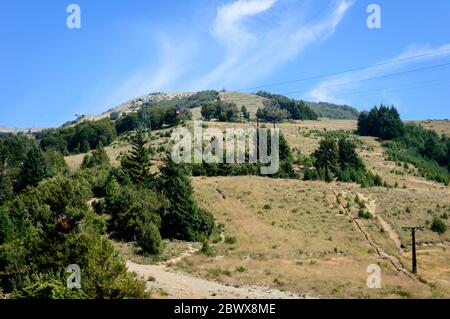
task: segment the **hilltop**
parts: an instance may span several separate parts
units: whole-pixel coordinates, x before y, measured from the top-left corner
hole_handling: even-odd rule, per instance
[[[98,115],[80,115],[77,120],[65,123],[65,125],[71,125],[86,120],[95,121],[110,117],[112,113],[126,114],[131,112],[135,112],[143,105],[174,105],[184,108],[190,109],[193,115],[193,119],[201,119],[200,110],[201,104],[210,100],[211,95],[217,94],[218,99],[225,102],[235,103],[239,110],[244,105],[250,113],[251,117],[255,117],[257,109],[263,107],[267,98],[255,94],[238,92],[219,92],[211,90],[209,91],[193,92],[151,93],[132,99],[113,107]],[[349,119],[353,120],[357,119],[359,113],[355,108],[345,105],[339,105],[322,102],[318,103],[312,102],[305,103],[314,110],[320,118],[339,119]]]

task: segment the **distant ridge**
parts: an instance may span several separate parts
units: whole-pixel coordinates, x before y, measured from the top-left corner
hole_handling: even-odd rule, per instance
[[[318,117],[333,119],[354,119],[354,120],[358,119],[359,111],[353,107],[346,105],[339,105],[326,102],[317,102],[319,103],[311,102],[304,102],[309,106],[320,116]]]
[[[65,123],[60,126],[66,126],[75,124],[84,121],[95,121],[107,118],[114,112],[123,113],[127,113],[136,111],[143,104],[154,102],[168,101],[176,99],[183,99],[195,95],[200,92],[172,92],[168,93],[158,92],[154,92],[131,99],[114,107],[112,107],[100,114],[84,114],[78,115],[77,119]],[[340,105],[324,102],[314,103],[316,102],[304,102],[313,109],[321,118],[338,119],[350,119],[354,120],[358,118],[359,112],[353,107],[345,105]],[[233,92],[220,92],[219,98],[225,101],[237,103],[239,109],[245,105],[252,115],[255,116],[257,109],[262,106],[266,98],[254,94]],[[0,133],[37,133],[47,128],[13,128],[0,125]],[[200,110],[193,110],[199,114]]]

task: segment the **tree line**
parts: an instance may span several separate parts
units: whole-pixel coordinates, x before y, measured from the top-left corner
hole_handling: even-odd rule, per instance
[[[386,149],[387,156],[389,160],[413,164],[417,167],[421,176],[446,184],[450,183],[450,138],[444,135],[440,136],[434,131],[425,129],[418,125],[411,123],[407,124],[403,123],[397,110],[393,107],[387,107],[382,104],[379,108],[375,107],[369,112],[364,112],[360,114],[358,121],[358,134],[363,135],[374,136],[383,140],[383,145]]]
[[[264,103],[265,105],[261,108],[258,109],[257,115],[258,119],[268,122],[281,122],[287,119],[298,120],[318,120],[318,114],[308,106],[306,105],[304,101],[297,101],[293,99],[290,99],[282,95],[273,94],[261,91],[256,94],[267,99]]]

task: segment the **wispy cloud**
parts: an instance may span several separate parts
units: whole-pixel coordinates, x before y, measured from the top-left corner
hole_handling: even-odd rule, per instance
[[[192,67],[192,62],[197,51],[197,45],[194,41],[186,40],[181,42],[175,41],[164,35],[158,35],[156,48],[158,48],[157,57],[157,65],[149,63],[140,69],[133,72],[121,82],[119,86],[114,90],[105,98],[101,100],[101,103],[96,103],[98,111],[103,110],[108,107],[114,106],[136,97],[153,92],[168,92],[176,89],[177,85],[187,74]]]
[[[151,37],[157,41],[153,45],[159,52],[157,60],[129,75],[106,100],[102,100],[102,104],[114,105],[143,94],[158,91],[190,91],[227,88],[236,89],[261,83],[265,78],[300,54],[311,44],[325,39],[333,34],[355,0],[333,0],[330,6],[318,17],[311,21],[308,4],[315,3],[310,0],[300,2],[294,1],[266,0],[238,0],[217,7],[213,21],[209,19],[209,25],[202,30],[197,27],[172,34],[169,30],[159,33],[150,33]]]
[[[450,44],[446,44],[438,47],[433,48],[428,45],[421,45],[414,44],[409,46],[401,53],[396,56],[390,58],[376,63],[373,65],[380,65],[359,71],[329,77],[317,84],[307,93],[306,98],[315,101],[325,101],[346,104],[350,102],[340,97],[346,93],[352,93],[366,81],[372,78],[381,76],[395,72],[407,66],[434,59],[450,55]],[[382,91],[380,94],[384,94]]]
[[[305,23],[302,18],[293,19],[289,7],[274,13],[280,19],[275,19],[269,12],[277,6],[276,0],[240,0],[218,8],[213,31],[213,36],[221,42],[225,48],[225,53],[221,62],[209,72],[194,82],[195,88],[203,88],[225,86],[237,87],[251,84],[262,80],[275,70],[299,54],[315,41],[322,40],[332,35],[348,10],[353,5],[354,1],[346,0],[335,1],[330,10],[317,21],[312,23]],[[266,14],[263,23],[251,23],[260,16]]]

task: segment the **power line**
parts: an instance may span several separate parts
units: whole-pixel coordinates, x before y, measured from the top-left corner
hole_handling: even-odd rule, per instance
[[[375,79],[379,79],[393,77],[400,75],[404,75],[419,72],[426,71],[434,69],[444,68],[450,66],[450,61],[449,63],[445,63],[416,69],[399,72],[392,73],[379,76],[371,77],[363,79],[340,83],[328,86],[317,87],[323,89],[337,87],[350,84],[354,84],[371,80]],[[307,90],[299,90],[281,93],[279,94],[284,95],[290,95],[300,93],[308,92],[311,90],[309,89]]]
[[[450,52],[450,48],[436,51],[430,51],[426,53],[418,55],[408,57],[394,60],[376,64],[349,69],[337,72],[329,73],[318,75],[297,79],[281,82],[276,83],[272,83],[258,86],[246,88],[235,90],[238,92],[242,92],[269,87],[279,86],[294,83],[318,79],[328,77],[349,73],[359,71],[365,70],[391,64],[398,63],[420,58],[432,55],[436,55],[442,53]]]
[[[374,93],[382,92],[401,91],[405,90],[418,89],[432,87],[443,85],[448,85],[449,83],[448,84],[449,79],[447,79],[442,82],[442,80],[436,81],[431,81],[431,83],[427,83],[427,81],[425,81],[425,85],[417,85],[419,83],[413,83],[416,84],[416,85],[412,86],[393,88],[382,88],[375,90],[366,91],[358,92],[352,92],[341,94],[333,95],[333,97],[352,97],[356,96],[358,97],[363,96],[370,95]]]

